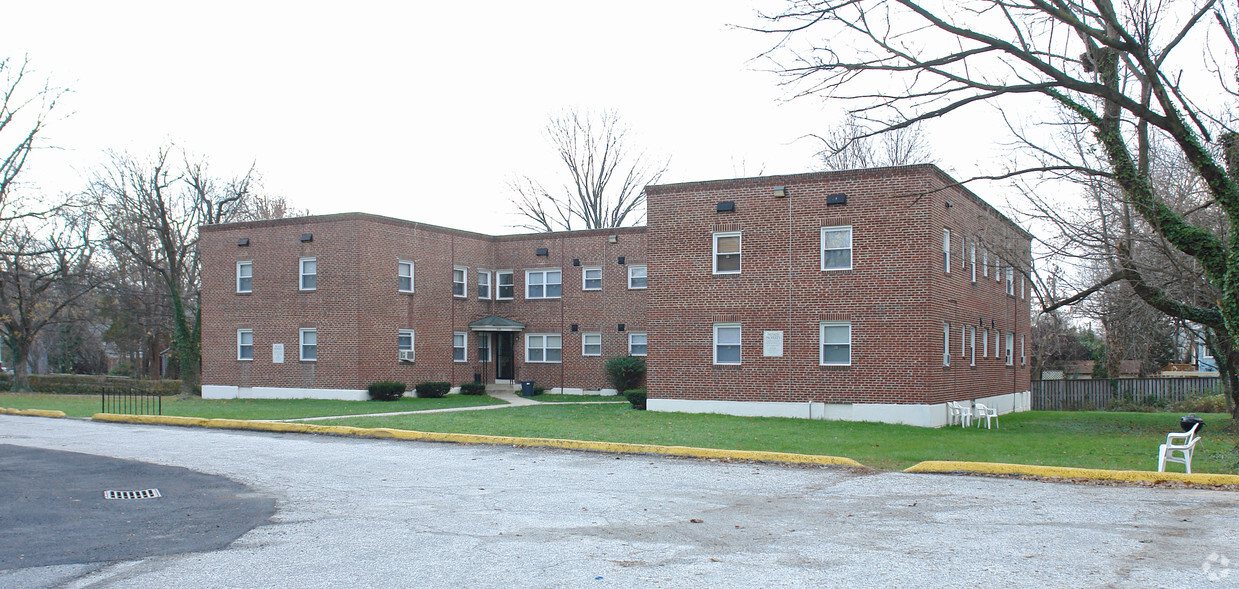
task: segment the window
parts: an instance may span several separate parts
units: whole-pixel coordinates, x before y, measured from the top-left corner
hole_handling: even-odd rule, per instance
[[[950,323],[943,323],[943,356],[942,358],[944,366],[951,366],[951,356],[949,348],[950,344]]]
[[[544,270],[526,270],[526,299],[543,299],[560,298],[562,293],[561,274],[560,269],[548,269]]]
[[[398,351],[402,360],[408,361],[413,361],[414,346],[415,334],[414,330],[410,329],[398,329]],[[405,360],[406,355],[411,357]]]
[[[317,357],[317,333],[315,328],[304,328],[300,330],[300,360],[305,361],[316,361]]]
[[[1000,270],[1002,266],[999,259],[997,255],[995,255],[994,262],[994,278],[995,282],[1001,282],[1002,279]]]
[[[238,360],[253,360],[253,334],[251,329],[240,329],[237,333],[237,355]]]
[[[849,322],[823,322],[820,326],[820,333],[821,347],[820,364],[826,366],[850,366],[851,331]]]
[[[582,274],[582,286],[583,290],[602,290],[602,271],[601,267],[583,267]]]
[[[514,298],[514,276],[513,271],[509,270],[496,271],[496,281],[497,287],[496,300],[510,300]]]
[[[967,356],[967,328],[961,325],[960,356],[961,360]]]
[[[582,356],[601,356],[601,333],[584,333],[582,336]]]
[[[839,226],[837,227],[823,227],[821,235],[821,267],[822,271],[835,270],[848,270],[852,268],[852,226]]]
[[[300,263],[300,290],[316,290],[317,280],[317,271],[316,258],[301,258]]]
[[[526,334],[526,362],[533,363],[561,363],[562,347],[562,342],[560,334]]]
[[[629,289],[647,289],[647,266],[643,265],[634,265],[628,267],[628,285]]]
[[[736,323],[714,324],[714,364],[727,365],[736,365],[741,364],[741,325]]]
[[[414,292],[414,263],[411,261],[398,261],[398,292]]]
[[[464,332],[453,332],[453,358],[454,362],[467,362],[467,357],[466,347],[467,345],[467,334]]]
[[[459,298],[467,298],[467,268],[458,266],[453,268],[453,296]]]
[[[989,267],[988,250],[982,250],[982,271],[983,277],[989,277]]]
[[[970,246],[970,255],[971,277],[971,281],[975,283],[977,278],[976,277],[976,244],[973,242]]]
[[[976,366],[976,356],[975,352],[976,342],[976,332],[975,327],[969,326],[969,352],[970,366]]]
[[[988,329],[982,328],[982,341],[983,349],[982,358],[987,358],[989,353],[989,341],[988,337],[989,333]]]
[[[995,359],[999,358],[1000,354],[1000,330],[994,330],[994,345],[993,350]]]
[[[480,333],[478,336],[478,362],[491,362],[491,357],[490,346],[491,336],[489,333]]]
[[[741,232],[719,232],[713,234],[713,274],[737,274],[741,272]]]
[[[1025,299],[1025,276],[1023,272],[1020,273],[1019,291],[1019,295],[1020,299]]]
[[[479,299],[486,300],[491,298],[491,275],[490,271],[484,270],[479,270],[477,274],[477,295]]]
[[[248,293],[252,292],[252,261],[241,261],[237,263],[237,281],[236,292],[241,293]]]
[[[1013,267],[1008,265],[1005,269],[1006,287],[1006,291],[1009,296],[1015,296],[1014,285],[1015,285],[1014,278],[1014,271]]]
[[[1020,338],[1020,355],[1021,365],[1026,365],[1025,342],[1025,335],[1021,333]]]
[[[628,354],[634,356],[647,356],[647,334],[643,332],[630,332],[628,336]]]
[[[1014,366],[1014,333],[1008,332],[1005,337],[1005,362],[1007,366]]]
[[[945,273],[950,273],[950,229],[943,229],[943,260]]]

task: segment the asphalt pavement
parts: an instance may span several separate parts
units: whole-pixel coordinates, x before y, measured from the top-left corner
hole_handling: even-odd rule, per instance
[[[245,488],[233,495],[275,501],[275,514],[224,547],[0,570],[0,587],[575,587],[1170,587],[1239,587],[1239,571],[1231,572],[1230,560],[1239,558],[1239,495],[1226,491],[1077,485],[996,478],[893,473],[554,450],[90,422],[0,415],[0,444],[101,456],[222,477]],[[18,486],[7,468],[0,479],[0,497],[11,498]]]

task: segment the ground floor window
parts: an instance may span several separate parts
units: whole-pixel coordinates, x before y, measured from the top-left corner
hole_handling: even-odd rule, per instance
[[[240,329],[237,334],[238,352],[238,360],[253,360],[253,334],[251,329]]]
[[[398,332],[398,356],[401,361],[411,362],[414,361],[414,341],[415,335],[413,329],[400,329]]]
[[[305,361],[316,361],[317,357],[317,332],[315,328],[304,328],[300,330],[300,360]]]
[[[714,364],[727,365],[741,365],[741,325],[737,323],[719,323],[714,325]]]
[[[851,362],[851,329],[850,322],[822,322],[820,326],[820,339],[821,345],[820,364],[824,366],[849,366]]]
[[[584,333],[582,336],[582,356],[601,356],[601,333]]]
[[[482,333],[478,335],[478,362],[491,362],[491,336],[487,333]]]
[[[560,334],[527,334],[526,339],[526,362],[535,363],[560,363],[562,356],[562,340]]]
[[[647,334],[643,332],[630,332],[628,340],[629,355],[636,356],[647,356]]]
[[[467,362],[467,357],[466,347],[467,343],[467,334],[464,332],[454,332],[453,337],[453,358],[455,362]]]

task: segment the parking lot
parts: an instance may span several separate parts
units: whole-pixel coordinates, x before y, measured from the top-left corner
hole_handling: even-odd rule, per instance
[[[128,557],[118,561],[67,563],[0,571],[0,586],[133,587],[409,586],[530,587],[834,587],[879,586],[971,587],[986,584],[1021,587],[1236,587],[1239,576],[1222,563],[1239,556],[1239,496],[1224,491],[1076,485],[994,478],[902,474],[549,450],[98,423],[77,420],[0,416],[0,444],[98,455],[222,476],[246,488],[227,492],[251,499],[274,498],[275,514],[222,549]],[[166,488],[180,494],[207,493],[206,489],[176,484],[171,473]],[[15,481],[2,480],[0,495],[9,496]]]

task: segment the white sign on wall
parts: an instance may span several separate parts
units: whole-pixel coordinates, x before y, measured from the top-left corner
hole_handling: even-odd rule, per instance
[[[272,363],[284,363],[284,348],[283,344],[275,343],[272,347]]]
[[[769,357],[783,357],[783,349],[784,331],[764,331],[763,336],[763,344],[764,356]]]

